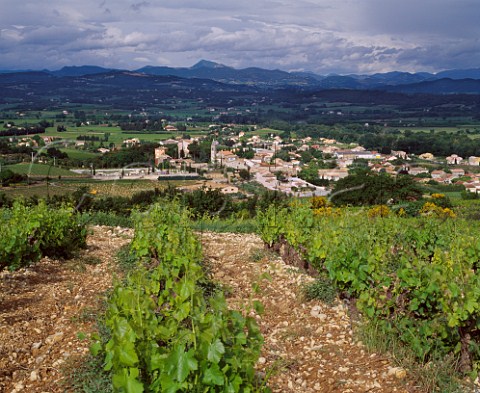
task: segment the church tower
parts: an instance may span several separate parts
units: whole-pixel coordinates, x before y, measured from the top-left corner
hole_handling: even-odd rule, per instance
[[[211,147],[211,163],[215,164],[217,160],[217,145],[220,143],[214,139],[212,142]]]

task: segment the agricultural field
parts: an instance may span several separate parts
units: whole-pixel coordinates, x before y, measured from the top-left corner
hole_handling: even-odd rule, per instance
[[[79,149],[71,148],[59,148],[62,152],[66,153],[70,159],[82,160],[86,160],[93,159],[99,156],[101,154],[89,151]]]
[[[0,189],[1,193],[11,198],[25,198],[27,199],[32,197],[45,198],[56,196],[62,196],[70,193],[76,190],[60,186],[55,182],[50,182],[46,183],[42,182],[40,183],[35,183],[28,185],[16,185],[8,187],[4,187]]]
[[[165,189],[170,186],[173,187],[179,187],[195,183],[196,181],[192,180],[178,181],[164,181],[142,180],[127,180],[105,181],[93,181],[65,182],[63,185],[70,188],[75,187],[75,188],[86,187],[90,188],[98,197],[114,196],[131,197],[135,194],[144,191],[150,191],[156,189]]]
[[[83,135],[91,137],[97,137],[101,139],[93,143],[98,147],[100,144],[101,140],[107,148],[111,142],[120,147],[125,139],[137,138],[143,141],[153,142],[176,137],[175,133],[167,132],[155,132],[147,133],[132,131],[130,132],[121,130],[120,127],[112,126],[82,126],[78,127],[74,126],[66,126],[67,130],[68,131],[58,132],[56,126],[47,128],[44,135],[47,136],[75,141],[79,136]],[[107,142],[104,140],[105,134],[109,134]]]
[[[17,164],[4,166],[5,169],[9,169],[16,173],[27,175],[31,177],[44,177],[48,176],[52,178],[61,176],[62,177],[83,177],[80,175],[67,169],[66,169],[51,165],[34,163],[19,163]]]
[[[271,134],[275,134],[277,135],[282,133],[283,131],[278,130],[270,128],[262,128],[248,133],[248,135],[252,135],[267,136]]]
[[[28,382],[43,391],[47,383],[53,384],[49,391],[66,391],[55,383],[64,376],[64,383],[91,383],[90,379],[111,387],[112,375],[119,384],[147,387],[156,375],[146,368],[140,373],[125,374],[129,380],[118,378],[126,367],[142,367],[152,340],[153,348],[174,354],[159,359],[159,366],[168,369],[179,353],[191,358],[181,377],[191,390],[200,381],[206,385],[213,383],[208,373],[215,368],[215,380],[226,384],[241,373],[241,379],[251,392],[345,392],[347,388],[353,391],[421,393],[426,391],[457,392],[460,383],[468,383],[457,367],[478,369],[478,354],[472,350],[470,358],[462,360],[454,367],[454,351],[457,348],[465,353],[462,337],[474,340],[475,326],[469,323],[478,312],[478,297],[475,291],[479,283],[473,270],[476,261],[478,225],[464,227],[451,218],[439,219],[434,217],[410,218],[370,214],[378,209],[316,209],[293,202],[288,208],[276,209],[273,206],[257,219],[262,240],[256,234],[215,234],[207,230],[193,235],[191,216],[172,203],[151,206],[149,214],[135,213],[135,232],[124,228],[90,227],[86,249],[72,259],[60,262],[48,259],[28,268],[32,274],[22,272],[24,280],[51,275],[52,268],[58,276],[54,302],[42,295],[27,313],[35,316],[60,304],[64,312],[55,318],[65,318],[60,335],[53,342],[43,328],[33,333],[22,323],[25,309],[6,310],[0,317],[15,315],[14,328],[1,331],[9,354],[19,346],[10,337],[23,337],[20,345],[28,350],[12,361],[13,365],[23,361],[28,351],[37,340],[44,343],[35,356],[43,355],[45,365],[53,364],[62,355],[61,349],[73,342],[76,347],[85,348],[92,342],[78,337],[79,329],[87,335],[99,317],[114,332],[105,338],[102,331],[92,333],[94,363],[90,357],[90,374],[75,373],[78,379],[73,381],[69,369],[61,376],[58,367],[46,367],[41,377]],[[17,299],[32,293],[16,284],[19,280],[5,280],[2,289],[5,299]],[[111,287],[117,259],[137,267]],[[102,309],[89,296],[111,288],[105,317]],[[173,312],[158,320],[150,309],[167,303]],[[28,381],[32,372],[17,371],[11,381]],[[146,333],[126,336],[114,323]],[[41,279],[30,289],[43,294],[48,288]],[[312,277],[296,266],[302,265],[320,272],[320,277]],[[206,260],[215,287],[206,282],[203,269]],[[119,247],[134,238],[128,250],[114,257]],[[140,269],[133,263],[146,255],[149,264]],[[356,299],[356,306],[365,319],[362,325],[355,323],[361,317],[350,305]],[[74,296],[89,305],[84,309],[71,302]],[[259,387],[254,369],[267,377]],[[185,280],[174,280],[172,277],[183,268]],[[340,385],[332,375],[349,375]],[[130,356],[116,356],[119,347]],[[106,361],[111,363],[110,373],[103,370]],[[173,338],[161,341],[158,336],[169,334]],[[273,251],[284,252],[283,261]],[[349,296],[339,301],[339,291]],[[4,358],[0,365],[10,370]],[[170,291],[162,291],[162,285],[169,286]],[[186,337],[187,343],[175,338]]]
[[[177,181],[163,181],[137,180],[127,180],[105,181],[81,178],[78,175],[78,179],[59,180],[55,179],[48,182],[35,183],[28,185],[18,185],[11,187],[2,188],[1,192],[10,197],[30,197],[35,196],[43,198],[58,195],[65,195],[70,194],[81,188],[85,187],[93,192],[95,196],[100,198],[110,196],[132,197],[135,193],[157,189],[164,189],[170,186],[175,187],[190,185],[197,182],[193,180]]]
[[[53,126],[47,127],[44,136],[51,136],[56,138],[76,141],[78,136],[83,135],[95,137],[99,137],[102,142],[108,133],[108,140],[103,142],[106,148],[111,143],[120,146],[125,139],[137,138],[143,141],[153,142],[181,136],[183,132],[179,131],[175,133],[162,131],[156,132],[144,132],[121,130],[119,126],[111,125],[117,122],[110,119],[131,114],[132,112],[128,111],[112,110],[108,108],[103,109],[89,105],[81,106],[70,106],[67,104],[61,107],[64,110],[69,110],[67,115],[62,114],[62,110],[56,111],[50,111],[28,112],[23,113],[6,111],[2,113],[3,118],[0,117],[0,121],[4,124],[11,122],[20,127],[22,126],[36,124],[43,120],[54,124]],[[94,124],[78,125],[79,121],[72,115],[76,111],[84,111],[89,121],[93,121],[104,124]],[[193,137],[204,134],[204,129],[200,127],[196,128],[189,127],[186,132]],[[192,113],[187,105],[182,113],[167,114],[170,116],[178,116],[186,118]],[[158,112],[158,108],[152,108],[151,114],[161,114],[164,112]],[[58,131],[56,126],[65,126],[66,131]],[[95,146],[99,146],[100,142],[95,142]]]

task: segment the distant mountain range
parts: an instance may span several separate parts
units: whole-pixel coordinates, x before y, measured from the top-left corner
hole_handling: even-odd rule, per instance
[[[60,70],[24,71],[0,71],[1,76],[13,79],[28,79],[27,73],[33,78],[38,77],[40,72],[54,78],[75,78],[96,75],[117,75],[126,74],[139,77],[143,75],[159,77],[173,77],[190,80],[195,79],[208,80],[238,87],[242,85],[263,89],[294,88],[312,90],[348,89],[355,90],[379,90],[412,94],[418,93],[433,94],[480,94],[480,68],[472,69],[443,71],[435,74],[423,72],[413,73],[395,71],[386,73],[378,73],[370,75],[319,75],[307,72],[288,72],[280,70],[270,70],[254,67],[238,69],[210,61],[202,60],[193,66],[176,68],[163,66],[148,66],[135,70],[124,70],[112,69],[89,65],[64,67]],[[146,80],[137,79],[141,85]]]

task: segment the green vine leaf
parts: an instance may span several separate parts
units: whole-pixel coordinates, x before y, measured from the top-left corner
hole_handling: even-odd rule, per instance
[[[198,366],[197,360],[194,357],[194,350],[192,349],[187,352],[186,353],[182,345],[178,345],[174,350],[171,357],[169,361],[170,365],[170,369],[174,368],[173,369],[176,380],[181,383],[185,381],[191,371],[197,370]]]
[[[224,385],[224,376],[222,372],[219,368],[218,364],[213,364],[211,367],[206,370],[203,378],[203,382],[208,385],[216,385],[220,386]]]
[[[225,348],[222,342],[217,338],[214,342],[210,344],[208,351],[208,360],[213,363],[219,363],[223,354],[225,353]]]
[[[131,366],[129,367],[136,365],[138,362],[138,357],[136,353],[134,344],[129,342],[124,342],[122,346],[117,346],[116,350],[120,363],[126,366]]]

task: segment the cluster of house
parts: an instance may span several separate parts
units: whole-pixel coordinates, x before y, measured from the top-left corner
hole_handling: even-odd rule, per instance
[[[197,163],[189,158],[189,145],[197,139],[186,139],[168,140],[160,142],[160,146],[155,149],[155,165],[161,169],[163,163],[168,162],[168,167],[180,169],[184,166],[195,169],[207,169],[212,166],[220,168],[226,168],[236,171],[244,170],[249,172],[250,176],[267,188],[284,192],[289,194],[306,195],[326,195],[326,190],[322,187],[317,187],[296,177],[301,165],[298,155],[292,156],[292,160],[287,162],[278,158],[272,160],[275,154],[282,146],[282,140],[278,137],[273,138],[273,141],[266,141],[258,136],[249,137],[247,144],[254,150],[254,156],[248,159],[240,157],[234,152],[243,145],[239,141],[245,134],[241,131],[238,136],[232,136],[233,143],[232,150],[218,150],[219,142],[214,140],[210,147],[210,163]],[[200,187],[217,188],[223,193],[230,194],[238,192],[238,188],[230,183],[230,176],[225,177],[222,173],[219,177],[209,172],[209,176],[214,178],[209,182],[201,182],[196,185],[184,187],[185,190],[192,190]],[[186,158],[174,159],[167,154],[167,145],[177,144],[178,156]],[[277,178],[277,172],[281,172],[286,176],[280,182]]]
[[[163,163],[168,163],[167,169],[175,168],[179,171],[194,170],[207,170],[211,167],[229,168],[236,171],[247,170],[251,177],[269,189],[282,191],[288,194],[305,195],[327,195],[327,189],[312,185],[297,177],[302,165],[300,152],[312,149],[320,151],[335,164],[335,168],[318,170],[318,178],[334,181],[344,178],[349,175],[349,168],[356,160],[364,159],[372,170],[395,175],[400,172],[407,173],[420,182],[426,182],[432,179],[446,184],[459,182],[465,186],[467,190],[474,192],[480,191],[480,176],[470,171],[466,173],[467,166],[480,166],[480,157],[470,157],[465,159],[455,154],[438,161],[431,153],[423,153],[417,158],[425,160],[425,164],[411,165],[407,164],[399,165],[394,161],[401,159],[408,163],[412,159],[405,151],[393,151],[388,155],[353,145],[348,148],[333,139],[322,138],[315,140],[310,137],[286,142],[279,136],[270,135],[266,138],[256,135],[246,138],[245,132],[230,137],[232,144],[231,150],[219,150],[219,143],[215,140],[211,143],[210,154],[210,163],[197,163],[190,158],[189,146],[200,138],[186,139],[170,139],[160,142],[155,151],[155,166],[161,170]],[[222,174],[216,179],[186,188],[189,189],[197,187],[219,188],[223,193],[237,193],[239,188],[229,182],[229,177]],[[239,157],[236,153],[242,146],[242,141],[254,151],[253,157],[248,159]],[[288,153],[289,161],[275,158],[277,152],[287,147],[292,147]],[[32,138],[27,137],[16,140],[19,145],[34,146],[38,143]],[[138,138],[131,138],[123,141],[124,146],[131,147],[142,143]],[[176,145],[178,159],[173,158],[166,153],[170,145]],[[446,165],[449,169],[432,171],[429,167],[440,164]],[[46,144],[53,142],[53,137],[41,136]],[[176,130],[174,126],[167,126],[171,131]],[[110,149],[102,149],[101,153],[106,153]],[[282,173],[281,180],[277,174]],[[75,141],[79,144],[85,141]]]
[[[297,177],[302,165],[300,153],[310,149],[318,150],[335,162],[336,167],[332,169],[319,169],[318,174],[319,178],[334,181],[344,178],[349,175],[349,168],[355,160],[364,159],[372,170],[395,175],[400,172],[407,173],[420,182],[426,182],[432,180],[446,184],[459,182],[465,185],[466,189],[475,192],[480,191],[480,176],[465,170],[465,165],[474,166],[480,166],[480,157],[470,157],[466,159],[454,154],[441,161],[428,152],[417,157],[426,161],[425,166],[419,165],[397,165],[396,160],[401,159],[408,162],[412,160],[405,151],[392,151],[389,155],[367,150],[361,146],[353,146],[348,149],[333,139],[322,138],[315,140],[309,137],[296,141],[295,148],[289,153],[290,161],[285,161],[279,158],[274,158],[275,154],[284,147],[293,146],[292,142],[286,143],[278,136],[265,139],[257,135],[248,138],[247,143],[254,151],[254,157],[249,159],[240,158],[234,151],[241,146],[240,139],[245,135],[241,133],[232,139],[234,143],[231,150],[218,150],[218,141],[213,141],[211,146],[210,163],[222,167],[238,170],[244,169],[248,171],[253,178],[269,189],[282,191],[288,194],[313,195],[326,195],[327,191],[322,187],[317,187],[302,180]],[[194,140],[167,140],[155,150],[155,162],[157,166],[167,159],[172,167],[184,163],[194,168],[207,168],[208,164],[198,164],[188,158],[189,153],[188,146]],[[176,143],[179,153],[183,152],[185,159],[174,160],[166,154],[166,145]],[[428,160],[435,164],[446,164],[449,168],[445,170],[432,170],[428,168]],[[227,180],[223,178],[212,181],[217,185]],[[282,180],[278,180],[278,171],[284,175]],[[224,192],[229,193],[238,191],[229,190],[225,188]]]

